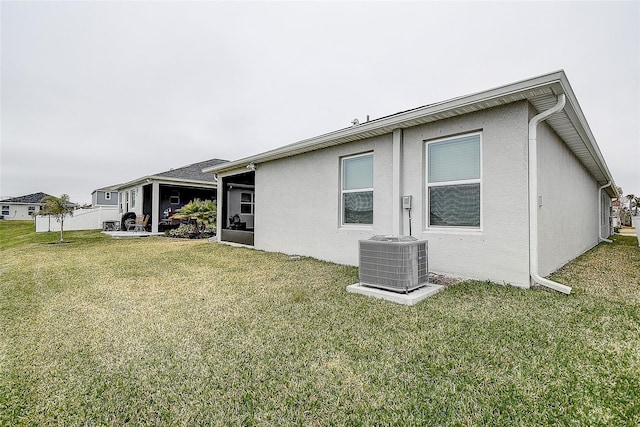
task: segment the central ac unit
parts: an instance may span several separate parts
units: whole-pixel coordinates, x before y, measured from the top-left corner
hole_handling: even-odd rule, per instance
[[[373,236],[370,240],[359,240],[359,276],[361,285],[397,292],[409,293],[428,284],[427,241],[419,240],[409,236]]]

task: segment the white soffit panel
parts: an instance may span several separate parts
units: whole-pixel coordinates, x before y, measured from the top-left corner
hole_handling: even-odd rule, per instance
[[[605,183],[609,180],[603,172],[600,164],[597,160],[597,154],[593,152],[588,148],[592,145],[588,142],[586,135],[581,135],[578,129],[579,127],[574,125],[569,117],[572,113],[568,104],[563,110],[550,116],[546,121],[552,129],[553,129],[580,161],[600,183]],[[538,112],[541,112],[550,109],[557,101],[557,97],[553,95],[530,98],[531,103]]]

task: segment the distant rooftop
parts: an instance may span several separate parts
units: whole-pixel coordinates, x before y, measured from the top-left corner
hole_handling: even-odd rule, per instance
[[[192,180],[214,182],[216,181],[213,175],[208,173],[203,173],[202,170],[206,168],[215,166],[227,162],[226,160],[216,159],[211,159],[171,170],[153,175],[159,177],[175,178],[188,180]]]
[[[136,185],[147,180],[173,181],[190,182],[194,184],[201,183],[204,185],[215,185],[217,181],[212,174],[202,172],[203,169],[213,167],[227,162],[226,160],[218,159],[211,159],[162,172],[144,176],[128,182],[116,185],[112,187],[114,191]]]
[[[36,204],[40,203],[41,199],[49,195],[43,192],[34,193],[22,196],[9,198],[1,200],[0,202],[13,203]]]

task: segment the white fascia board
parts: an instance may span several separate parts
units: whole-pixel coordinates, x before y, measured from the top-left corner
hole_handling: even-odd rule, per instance
[[[218,173],[243,167],[251,163],[256,164],[302,153],[366,137],[364,135],[389,133],[398,128],[408,127],[407,123],[436,114],[497,99],[504,99],[496,104],[507,103],[509,97],[539,88],[551,86],[560,82],[564,75],[563,70],[489,90],[436,103],[373,120],[362,124],[353,126],[301,141],[272,150],[252,156],[203,169],[204,173]]]
[[[212,189],[217,187],[217,183],[213,183],[208,181],[203,181],[189,180],[176,178],[156,176],[144,176],[146,177],[139,178],[113,187],[114,190],[122,190],[128,188],[135,187],[141,184],[150,184],[156,182],[160,184],[170,184],[187,186],[191,185],[196,186],[212,188]]]
[[[147,176],[140,178],[124,183],[115,186],[112,188],[116,191],[121,190],[127,188],[134,187],[150,178],[151,180],[151,176]]]
[[[599,149],[564,71],[560,70],[540,76],[484,91],[451,99],[398,113],[301,141],[248,157],[203,169],[205,173],[222,173],[244,168],[251,163],[257,164],[347,142],[381,134],[390,133],[395,129],[413,126],[418,121],[422,120],[426,122],[428,117],[450,112],[452,116],[463,114],[465,109],[472,111],[509,103],[521,99],[529,99],[550,90],[556,95],[565,94],[568,100],[565,110],[571,121],[600,170],[612,183],[612,192],[617,192],[612,176]]]
[[[31,203],[27,202],[8,202],[0,201],[3,205],[9,205],[32,206],[36,205],[38,206],[42,206],[43,204],[44,203],[36,202]]]

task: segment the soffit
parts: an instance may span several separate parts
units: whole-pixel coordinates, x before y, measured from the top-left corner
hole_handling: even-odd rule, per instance
[[[603,185],[612,180],[611,175],[596,144],[586,123],[582,118],[582,114],[574,108],[574,104],[567,102],[564,109],[552,115],[545,121],[565,143],[578,159],[587,169],[597,181],[599,185]],[[530,98],[529,101],[538,112],[546,111],[552,107],[557,103],[557,97],[555,93]],[[608,193],[612,196],[615,196],[613,189],[609,189]]]

